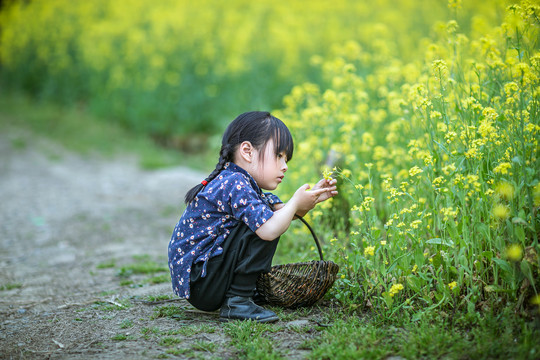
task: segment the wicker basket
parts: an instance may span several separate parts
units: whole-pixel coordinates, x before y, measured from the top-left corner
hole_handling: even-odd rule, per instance
[[[317,301],[323,297],[333,284],[336,279],[339,270],[339,266],[333,262],[329,261],[324,261],[320,244],[318,239],[313,230],[303,218],[298,217],[309,229],[316,243],[319,254],[320,260],[316,261],[277,265],[273,266],[269,273],[261,274],[257,281],[257,287],[258,297],[268,304],[288,308],[295,308],[312,305]]]

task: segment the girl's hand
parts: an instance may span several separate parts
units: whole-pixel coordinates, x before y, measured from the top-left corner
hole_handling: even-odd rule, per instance
[[[300,215],[300,214],[304,214],[315,207],[316,204],[329,198],[335,195],[330,194],[334,191],[337,194],[335,190],[335,186],[319,186],[310,190],[310,184],[305,184],[297,190],[293,196],[290,201],[294,203],[297,209],[296,213]],[[316,186],[320,184],[322,182],[318,182]]]
[[[329,199],[337,194],[336,187],[336,180],[331,179],[327,180],[322,180],[317,183],[311,191],[308,183],[298,189],[290,200],[285,204],[276,204],[273,216],[255,232],[261,239],[271,241],[283,234],[289,226],[295,215],[303,216],[317,204],[322,201]]]
[[[320,195],[316,196],[314,205],[312,207],[305,209],[298,209],[295,214],[302,217],[306,215],[308,211],[312,209],[315,205],[332,197],[338,194],[336,187],[337,180],[331,178],[329,179],[321,179],[318,183],[314,185],[313,189],[309,192],[315,192]],[[309,189],[309,185],[306,184],[307,186],[305,190]],[[297,192],[300,191],[301,187]]]
[[[317,184],[315,184],[312,190],[324,189],[328,190],[327,191],[321,194],[318,199],[317,203],[327,200],[332,197],[338,194],[336,185],[337,181],[337,180],[332,178],[326,179],[322,178]]]

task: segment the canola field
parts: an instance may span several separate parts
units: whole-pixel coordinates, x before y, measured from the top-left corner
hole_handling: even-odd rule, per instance
[[[250,109],[274,109],[282,107],[282,98],[293,86],[306,81],[321,83],[322,79],[318,58],[330,55],[334,47],[350,40],[371,44],[365,51],[372,53],[372,61],[382,60],[392,54],[403,59],[415,58],[421,41],[433,32],[433,19],[446,19],[449,10],[445,1],[433,1],[428,8],[420,1],[400,0],[396,1],[382,0],[371,2],[340,0],[329,2],[319,0],[308,2],[300,0],[256,1],[236,0],[232,1],[204,0],[199,2],[166,0],[157,2],[144,0],[90,1],[44,0],[28,1],[10,0],[0,11],[1,38],[0,59],[2,65],[1,80],[9,89],[21,89],[43,98],[69,103],[78,103],[103,116],[121,122],[131,129],[162,137],[184,136],[194,132],[220,132],[224,124],[237,114]],[[503,9],[493,9],[489,1],[486,5],[475,5],[474,11],[484,14],[491,20]]]
[[[1,9],[0,78],[3,87],[67,103],[82,103],[89,109],[131,129],[166,139],[188,137],[195,133],[216,133],[237,114],[251,109],[271,109],[289,125],[297,143],[289,177],[282,190],[284,198],[307,178],[312,182],[322,175],[338,177],[341,195],[312,213],[309,220],[330,229],[324,252],[341,264],[340,276],[331,294],[345,304],[389,318],[398,312],[413,317],[432,309],[475,311],[509,306],[517,310],[538,312],[540,304],[539,250],[540,164],[539,155],[540,103],[540,4],[536,1],[449,1],[381,0],[368,2],[352,1],[201,1],[196,4],[186,1],[37,1],[11,1]]]
[[[480,16],[471,18],[467,32],[459,21],[460,2],[452,2],[448,5],[456,10],[455,18],[435,24],[436,35],[419,47],[417,57],[407,62],[383,42],[379,51],[373,51],[371,41],[349,41],[334,49],[333,57],[319,59],[322,72],[330,85],[325,88],[313,83],[298,84],[285,99],[285,107],[278,114],[288,120],[299,142],[296,155],[301,168],[295,175],[302,176],[316,168],[327,176],[334,172],[341,180],[341,196],[324,205],[325,209],[312,213],[314,221],[335,225],[337,220],[347,232],[346,242],[338,235],[332,239],[330,247],[345,265],[336,296],[364,308],[372,308],[387,319],[400,309],[417,317],[419,310],[436,308],[459,309],[473,313],[479,309],[490,309],[512,304],[520,309],[539,309],[539,248],[540,164],[539,153],[540,98],[539,5],[528,2],[505,7],[498,24],[491,25]]]

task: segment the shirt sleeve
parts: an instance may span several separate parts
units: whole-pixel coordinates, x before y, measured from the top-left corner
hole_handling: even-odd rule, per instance
[[[273,205],[276,204],[283,203],[278,196],[273,194],[269,192],[265,193],[264,194],[269,203]]]
[[[233,217],[240,221],[244,222],[254,233],[257,230],[267,221],[273,216],[273,212],[251,185],[243,176],[239,176],[233,181],[229,199]]]

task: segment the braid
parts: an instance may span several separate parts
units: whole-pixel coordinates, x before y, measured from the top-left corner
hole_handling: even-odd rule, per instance
[[[220,157],[217,164],[215,168],[205,180],[207,182],[212,181],[223,169],[226,163],[230,161],[231,153],[231,146],[228,144],[224,144],[220,151]],[[187,193],[184,200],[186,204],[189,204],[195,197],[204,187],[206,185],[198,184],[190,190]]]

